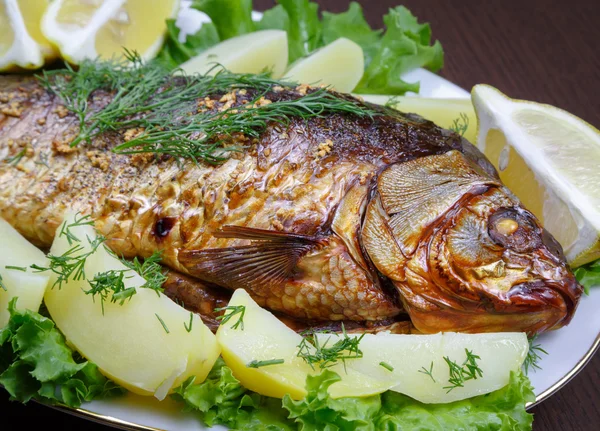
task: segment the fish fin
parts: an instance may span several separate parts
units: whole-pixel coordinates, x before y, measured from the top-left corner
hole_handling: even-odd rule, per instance
[[[406,256],[412,254],[416,248],[424,231],[462,199],[466,194],[481,194],[491,186],[500,186],[497,180],[487,175],[481,168],[470,161],[459,151],[451,151],[444,154],[424,157],[392,165],[382,172],[378,179],[378,189],[383,207],[390,217],[389,224],[401,248]]]
[[[184,250],[179,253],[179,261],[191,274],[199,278],[231,289],[244,288],[258,294],[262,291],[266,292],[271,287],[282,284],[285,280],[291,276],[300,258],[311,250],[321,245],[322,240],[313,236],[266,230],[235,226],[225,226],[220,230],[215,232],[214,236],[221,238],[231,238],[255,240],[252,244],[248,245],[198,250]]]

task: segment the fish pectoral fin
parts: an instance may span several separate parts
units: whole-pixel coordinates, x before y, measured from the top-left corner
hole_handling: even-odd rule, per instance
[[[281,285],[287,278],[291,276],[300,258],[310,251],[321,245],[321,240],[313,236],[235,226],[226,226],[214,233],[216,237],[224,238],[247,239],[256,241],[249,245],[197,250],[184,250],[179,253],[179,261],[187,269],[190,274],[202,279],[231,289],[242,288],[252,291],[258,294],[262,291],[267,292],[270,287]]]

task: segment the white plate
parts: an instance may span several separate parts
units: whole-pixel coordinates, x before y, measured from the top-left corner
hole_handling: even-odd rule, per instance
[[[534,387],[537,400],[530,407],[544,400],[557,391],[581,370],[593,355],[600,343],[600,312],[600,288],[592,289],[590,296],[584,296],[570,325],[557,331],[541,335],[537,341],[548,354],[543,356],[539,364],[542,369],[528,374]],[[159,402],[153,398],[128,394],[127,396],[103,401],[95,401],[85,404],[79,409],[59,408],[62,410],[99,422],[121,428],[140,430],[199,431],[208,429],[199,421],[197,414],[182,411],[182,405],[169,399]],[[418,69],[406,74],[403,78],[410,82],[420,81],[421,85],[419,95],[423,97],[452,98],[469,98],[469,93],[451,82],[424,69]],[[179,17],[177,24],[193,33],[197,30],[199,22],[206,20],[204,14],[193,12]],[[213,430],[226,430],[222,427],[214,427]],[[184,0],[182,4],[186,7],[188,2]],[[260,18],[260,13],[252,18]]]

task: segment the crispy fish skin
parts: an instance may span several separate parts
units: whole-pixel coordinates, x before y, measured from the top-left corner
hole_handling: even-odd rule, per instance
[[[287,126],[270,125],[257,141],[238,135],[234,140],[244,148],[219,166],[178,162],[170,158],[116,155],[109,150],[141,130],[126,130],[105,134],[71,149],[68,144],[78,132],[77,119],[32,79],[8,77],[0,78],[0,92],[7,108],[0,120],[0,159],[23,155],[21,161],[0,165],[0,214],[35,244],[49,246],[66,210],[90,214],[114,251],[127,257],[148,256],[161,249],[165,266],[208,283],[230,289],[245,288],[259,304],[292,318],[310,321],[389,321],[406,309],[418,331],[460,330],[471,332],[509,330],[535,332],[560,327],[571,319],[582,291],[566,264],[559,247],[501,183],[489,162],[467,141],[413,114],[386,114],[370,119],[338,115],[306,120],[291,118]],[[199,106],[209,100],[212,110],[231,100],[240,105],[246,96],[199,95]],[[267,99],[300,97],[299,89],[269,92]],[[98,93],[92,100],[92,109],[100,109],[110,96]],[[511,226],[511,218],[517,225],[513,233],[497,226]]]

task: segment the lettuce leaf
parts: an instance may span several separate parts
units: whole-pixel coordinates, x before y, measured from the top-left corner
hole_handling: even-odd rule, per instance
[[[574,270],[574,273],[578,281],[583,285],[585,293],[589,296],[589,289],[594,286],[600,286],[600,259],[580,267]]]
[[[8,309],[11,315],[9,322],[0,332],[0,384],[9,392],[11,399],[26,403],[33,398],[50,404],[61,403],[71,407],[78,407],[84,402],[94,399],[124,393],[123,389],[107,379],[100,373],[96,365],[85,360],[73,352],[66,344],[64,337],[55,327],[53,321],[37,313],[28,310],[24,311],[16,310],[16,297],[10,301]]]
[[[531,429],[533,417],[525,411],[525,402],[535,400],[529,380],[520,372],[513,372],[506,387],[491,393],[447,404],[423,404],[407,396],[389,391],[383,394],[368,397],[331,399],[328,394],[328,387],[340,380],[340,376],[328,369],[318,376],[310,376],[307,380],[307,398],[295,401],[288,396],[281,400],[259,395],[243,388],[223,361],[219,360],[205,381],[196,386],[192,377],[178,388],[173,396],[177,400],[185,402],[187,409],[196,410],[208,425],[222,424],[238,430],[243,430],[360,431],[392,430],[408,431],[427,430],[440,431],[449,429],[518,431]]]
[[[196,0],[192,3],[192,7],[206,13],[210,18],[216,27],[218,33],[221,40],[227,39],[247,33],[253,32],[256,28],[251,16],[252,10],[252,0]]]
[[[398,6],[383,17],[387,29],[379,42],[379,48],[366,68],[363,77],[354,91],[358,93],[385,94],[399,95],[411,91],[417,93],[419,89],[419,84],[405,82],[399,77],[404,73],[419,67],[425,67],[435,72],[443,67],[443,50],[439,40],[430,46],[431,40],[431,30],[429,24],[419,24],[415,16],[404,6]]]
[[[194,34],[186,36],[185,43],[179,40],[180,29],[175,24],[175,20],[169,19],[167,22],[167,32],[164,45],[157,56],[157,61],[161,62],[170,69],[173,69],[186,61],[220,42],[220,39],[214,24],[210,23],[204,23],[198,31]]]

